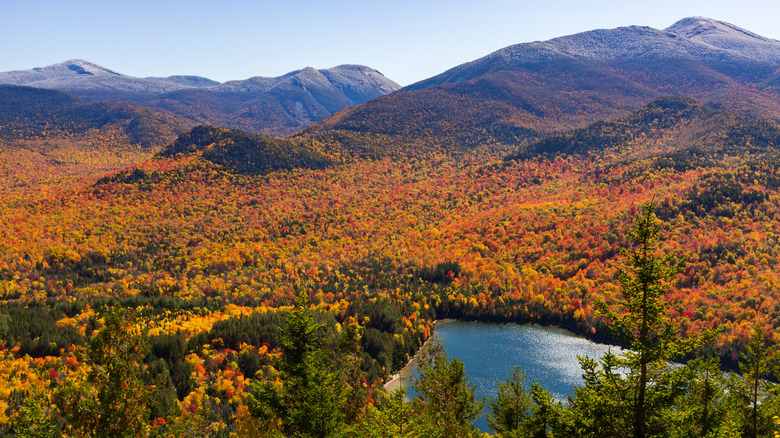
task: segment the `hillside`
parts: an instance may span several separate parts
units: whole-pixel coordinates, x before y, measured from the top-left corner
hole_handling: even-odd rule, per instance
[[[221,83],[199,76],[182,76],[138,78],[122,74],[83,60],[71,60],[59,64],[27,70],[0,73],[0,84],[20,85],[68,92],[90,102],[125,101],[188,120],[191,125],[208,124],[241,129],[254,133],[282,137],[289,135],[312,123],[320,121],[339,110],[397,90],[399,86],[372,68],[355,65],[344,65],[322,70],[307,68],[274,78],[258,77]]]
[[[275,78],[254,77],[246,80],[229,82],[204,89],[188,89],[159,95],[143,103],[149,107],[184,117],[199,123],[205,123],[240,129],[254,133],[278,137],[283,137],[298,131],[304,127],[324,119],[342,109],[394,91],[400,87],[373,69],[361,66],[346,65],[324,70],[308,68]]]
[[[178,119],[134,105],[120,102],[88,103],[72,95],[57,91],[17,86],[1,85],[0,90],[0,137],[7,141],[47,138],[110,137],[120,136],[116,143],[124,145],[134,145],[153,150],[162,147],[184,129],[186,123]]]
[[[749,116],[780,120],[780,99],[777,86],[777,70],[780,65],[780,42],[764,38],[726,23],[697,17],[683,20],[664,30],[636,26],[586,32],[542,42],[526,43],[508,47],[405,88],[401,91],[343,111],[323,122],[306,129],[303,135],[325,141],[335,139],[342,148],[380,155],[407,155],[421,149],[443,150],[450,154],[459,154],[485,143],[517,144],[624,114],[662,96],[677,95],[693,98]]]
[[[68,189],[83,182],[92,182],[102,175],[147,160],[189,126],[182,120],[130,104],[120,102],[88,103],[72,95],[58,91],[3,85],[0,89],[0,198],[38,199],[50,190]]]
[[[597,122],[586,127],[561,134],[549,136],[523,147],[507,159],[553,159],[557,156],[578,155],[595,157],[612,156],[627,161],[656,156],[695,157],[699,160],[720,158],[726,155],[777,154],[776,146],[780,144],[780,125],[774,122],[740,116],[726,110],[718,109],[691,99],[679,98],[661,98],[625,116],[611,120]]]
[[[262,174],[280,170],[290,170],[296,168],[318,169],[330,166],[334,161],[311,146],[292,143],[288,141],[254,135],[238,130],[219,128],[207,126],[199,126],[181,135],[157,155],[161,157],[167,157],[197,155],[232,172],[250,174]]]
[[[774,326],[778,317],[774,309],[780,255],[772,237],[780,233],[774,201],[780,192],[779,126],[749,119],[690,100],[668,97],[626,116],[551,138],[527,149],[550,154],[503,162],[500,155],[474,162],[424,161],[414,158],[356,160],[330,168],[303,155],[271,155],[280,161],[255,162],[257,150],[285,151],[289,143],[224,129],[199,127],[181,136],[155,159],[102,179],[98,185],[70,190],[3,209],[4,280],[2,293],[9,302],[77,300],[86,304],[94,296],[207,300],[276,306],[286,304],[299,284],[311,288],[316,303],[338,307],[366,299],[390,300],[414,318],[453,317],[555,323],[594,337],[603,336],[594,301],[614,297],[620,248],[635,205],[655,197],[665,223],[663,248],[689,257],[670,297],[676,318],[690,311],[685,327],[688,333],[717,324],[725,330],[716,347],[725,358],[745,344],[749,327]],[[82,238],[99,227],[100,240]],[[424,332],[427,322],[412,328],[413,333]],[[63,205],[52,213],[51,205]]]

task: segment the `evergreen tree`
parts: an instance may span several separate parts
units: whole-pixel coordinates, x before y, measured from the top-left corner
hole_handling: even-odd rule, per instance
[[[469,382],[463,362],[448,358],[441,343],[434,340],[429,343],[427,349],[422,355],[418,363],[419,378],[414,383],[414,389],[418,394],[413,403],[414,415],[419,417],[415,427],[420,429],[416,436],[441,437],[464,437],[476,435],[473,422],[480,415],[485,403],[484,399],[477,399],[474,388],[475,384]]]
[[[768,434],[772,427],[768,406],[770,401],[767,397],[769,389],[773,385],[766,380],[771,370],[770,358],[767,345],[764,340],[764,334],[757,329],[752,335],[745,352],[741,353],[741,360],[739,366],[742,376],[741,382],[737,386],[734,395],[739,398],[745,412],[745,437],[754,438]]]
[[[679,435],[689,437],[705,437],[717,431],[726,415],[726,403],[725,396],[726,380],[723,373],[719,368],[719,359],[715,357],[702,357],[690,361],[679,370],[686,372],[687,384],[683,396],[679,398],[675,410],[680,414],[678,424]]]
[[[61,403],[71,424],[83,435],[101,438],[134,437],[144,436],[149,417],[150,389],[141,379],[143,358],[146,352],[146,337],[135,325],[127,310],[118,307],[110,310],[104,317],[104,325],[92,339],[87,350],[87,362],[90,367],[86,386],[67,382],[60,394]]]
[[[416,436],[413,433],[412,423],[417,420],[410,416],[412,405],[406,401],[407,392],[405,388],[401,387],[389,395],[380,392],[379,399],[376,405],[369,404],[362,422],[356,426],[351,436],[358,438],[399,438]]]
[[[545,438],[550,436],[550,431],[555,428],[558,421],[560,404],[555,402],[551,393],[545,389],[537,382],[533,382],[529,391],[532,402],[531,413],[528,430],[531,438]]]
[[[298,297],[294,310],[287,312],[286,323],[281,340],[282,358],[278,366],[280,372],[281,388],[270,382],[253,382],[249,402],[249,406],[253,416],[264,421],[267,428],[276,424],[273,419],[280,420],[283,433],[287,436],[306,438],[321,438],[339,436],[345,429],[345,417],[342,411],[345,391],[341,373],[332,366],[325,353],[321,331],[324,325],[315,323],[313,314],[308,308],[308,301],[303,294]]]
[[[532,401],[524,386],[526,375],[521,371],[519,367],[515,367],[515,369],[506,381],[497,383],[498,387],[498,397],[489,401],[489,406],[491,411],[487,418],[492,429],[499,434],[503,434],[507,432],[518,430],[528,422],[531,416],[530,409]]]
[[[667,361],[690,352],[699,345],[699,338],[679,338],[680,329],[668,316],[668,304],[664,298],[672,280],[680,268],[682,262],[673,254],[661,256],[657,254],[657,240],[661,227],[654,214],[654,204],[650,202],[644,205],[634,228],[630,230],[631,246],[625,251],[629,267],[620,270],[619,275],[623,300],[611,306],[602,301],[597,302],[601,313],[611,330],[626,341],[630,350],[625,353],[626,363],[630,370],[635,389],[631,409],[633,434],[635,438],[645,438],[648,434],[649,407],[648,389],[654,379],[664,372]],[[712,336],[708,332],[704,337]]]
[[[48,399],[44,393],[36,392],[29,394],[25,404],[21,409],[21,415],[14,428],[18,438],[52,438],[58,436],[56,432],[56,426],[46,409]]]
[[[632,386],[622,371],[625,363],[617,356],[608,351],[599,361],[586,357],[579,358],[583,373],[584,386],[574,388],[575,396],[569,399],[569,407],[562,412],[563,418],[557,428],[557,436],[567,437],[572,436],[584,438],[626,438],[632,434],[632,419],[629,414],[632,406]]]

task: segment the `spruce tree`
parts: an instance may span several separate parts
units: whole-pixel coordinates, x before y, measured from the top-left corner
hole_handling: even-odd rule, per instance
[[[413,414],[416,418],[413,426],[419,430],[416,436],[441,437],[464,437],[477,435],[473,423],[482,411],[485,403],[484,398],[477,398],[475,391],[475,384],[469,382],[463,362],[456,359],[449,359],[440,343],[434,340],[428,344],[427,350],[423,353],[418,363],[419,378],[415,382],[413,386],[418,395],[413,402]]]
[[[295,309],[286,313],[286,325],[283,331],[281,340],[282,358],[278,366],[280,372],[281,388],[270,382],[253,382],[251,390],[249,406],[253,416],[265,422],[264,427],[273,427],[277,422],[267,420],[273,418],[281,422],[282,431],[287,436],[306,438],[321,438],[339,436],[345,428],[345,417],[342,411],[344,400],[345,390],[341,374],[329,360],[323,347],[322,329],[324,324],[315,323],[313,314],[308,308],[308,301],[302,294],[296,301]]]
[[[619,270],[619,279],[621,284],[622,300],[609,305],[602,301],[597,302],[601,314],[610,329],[625,340],[630,349],[625,355],[635,386],[632,407],[633,436],[637,438],[645,438],[648,434],[648,388],[652,379],[662,373],[667,361],[681,356],[695,349],[703,337],[711,337],[710,332],[699,338],[684,338],[679,336],[681,330],[677,324],[669,318],[669,304],[664,299],[673,279],[679,271],[682,261],[673,254],[659,255],[657,245],[658,237],[661,227],[654,214],[655,206],[650,202],[644,205],[634,227],[630,231],[631,244],[625,252],[627,267]]]
[[[526,379],[526,375],[521,371],[519,367],[515,367],[514,371],[505,382],[498,382],[498,396],[494,399],[490,400],[489,405],[491,411],[487,418],[490,425],[493,430],[499,434],[520,429],[523,426],[530,420],[530,411],[532,400],[524,386]]]

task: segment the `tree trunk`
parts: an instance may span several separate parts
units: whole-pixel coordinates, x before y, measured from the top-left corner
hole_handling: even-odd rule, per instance
[[[647,364],[642,360],[640,371],[640,378],[638,391],[635,405],[634,430],[634,434],[635,438],[645,438],[647,433],[646,429],[645,408],[645,396],[647,376]]]

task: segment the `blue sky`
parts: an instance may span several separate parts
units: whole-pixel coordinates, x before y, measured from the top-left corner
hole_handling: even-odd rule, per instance
[[[681,18],[696,15],[727,21],[759,34],[780,40],[780,1],[774,0],[659,0],[655,1],[571,0],[470,0],[327,1],[291,0],[266,1],[226,0],[218,1],[184,0],[68,0],[0,0],[0,43],[3,47],[0,59],[0,71],[28,69],[76,58],[86,59],[125,74],[142,77],[194,74],[222,81],[259,76],[275,76],[305,67],[326,68],[345,63],[369,65],[404,86],[512,44],[547,39],[593,29],[637,25],[665,28]]]

